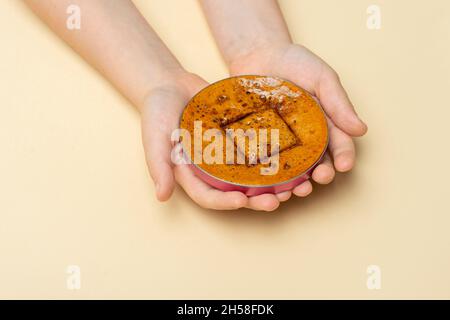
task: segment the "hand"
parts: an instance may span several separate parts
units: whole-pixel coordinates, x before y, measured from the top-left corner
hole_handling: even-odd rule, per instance
[[[145,152],[150,174],[155,183],[156,195],[159,200],[164,201],[170,197],[177,182],[196,203],[205,208],[220,210],[230,210],[245,207],[256,210],[272,211],[278,207],[281,201],[286,201],[291,196],[291,192],[286,192],[276,195],[268,194],[252,197],[248,197],[240,192],[223,192],[212,187],[200,180],[187,165],[174,165],[171,160],[172,145],[170,139],[172,131],[178,128],[179,120],[185,106],[191,97],[209,84],[196,75],[187,74],[177,75],[176,80],[166,82],[167,84],[152,89],[147,96],[142,111],[142,133]]]
[[[358,117],[335,71],[321,59],[303,46],[290,44],[276,46],[272,48],[261,48],[252,51],[243,56],[238,57],[230,63],[230,72],[234,75],[254,74],[259,75],[272,75],[289,80],[305,89],[318,98],[327,116],[329,131],[329,150],[320,165],[316,167],[312,175],[313,180],[321,184],[328,184],[334,179],[335,171],[344,172],[351,170],[355,162],[355,149],[352,137],[361,136],[366,133],[367,127]],[[308,181],[293,189],[293,193],[300,197],[305,196],[312,192],[312,183]]]

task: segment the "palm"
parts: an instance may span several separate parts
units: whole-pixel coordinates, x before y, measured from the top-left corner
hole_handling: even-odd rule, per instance
[[[293,45],[280,48],[274,48],[271,50],[264,50],[264,53],[260,53],[250,54],[236,62],[231,67],[231,72],[236,75],[243,74],[252,74],[271,75],[278,76],[296,83],[311,92],[315,92],[316,86],[325,67],[328,67],[325,62],[304,47]]]

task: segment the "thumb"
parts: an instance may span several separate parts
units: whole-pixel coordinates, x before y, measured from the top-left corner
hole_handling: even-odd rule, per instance
[[[352,104],[338,76],[333,70],[330,70],[321,77],[320,88],[318,91],[318,97],[327,114],[340,129],[352,136],[361,136],[365,134],[367,130],[366,124],[358,117]]]
[[[179,115],[177,111],[182,107],[183,103],[182,99],[178,99],[176,93],[169,91],[162,91],[151,94],[147,99],[142,116],[142,135],[144,146],[146,159],[150,174],[155,184],[155,189],[158,200],[165,201],[169,199],[174,189],[175,183],[171,159],[172,144],[170,139],[172,130],[176,128]]]

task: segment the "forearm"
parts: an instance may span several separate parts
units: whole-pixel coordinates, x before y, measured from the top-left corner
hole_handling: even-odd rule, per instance
[[[201,4],[205,13],[208,22],[218,45],[228,65],[231,66],[242,57],[251,54],[256,50],[267,50],[271,47],[289,44],[291,40],[286,24],[276,0],[201,0]]]
[[[97,69],[112,83],[132,102],[139,108],[142,107],[145,97],[151,89],[166,81],[170,82],[172,78],[176,78],[176,74],[184,72],[181,66],[145,20],[130,0],[26,0],[26,2],[39,17],[46,23],[65,41],[86,60]],[[71,4],[79,5],[81,13],[81,30],[70,30],[66,27],[67,9]]]

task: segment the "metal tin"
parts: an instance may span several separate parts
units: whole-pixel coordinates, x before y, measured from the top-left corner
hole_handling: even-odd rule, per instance
[[[243,193],[248,196],[255,196],[263,194],[275,194],[291,190],[306,181],[311,177],[313,171],[320,163],[323,158],[325,153],[327,150],[329,142],[329,132],[327,132],[327,141],[321,154],[321,155],[317,161],[305,171],[294,177],[288,180],[274,184],[264,185],[248,185],[235,183],[218,178],[207,172],[196,164],[191,162],[188,155],[184,152],[183,153],[191,169],[192,169],[196,176],[209,185],[219,190],[227,192],[228,191],[238,191]],[[325,113],[317,98],[308,93],[317,103],[325,118]],[[280,78],[281,80],[292,83],[290,81]],[[234,78],[246,75],[231,77]],[[227,80],[225,78],[219,81]],[[205,90],[207,87],[202,90]]]
[[[297,186],[309,179],[314,169],[319,163],[322,158],[322,156],[318,162],[311,167],[308,171],[298,176],[286,181],[275,184],[269,185],[244,185],[231,182],[220,179],[206,172],[195,164],[190,163],[190,166],[196,175],[202,180],[213,187],[222,191],[239,191],[249,196],[254,196],[268,193],[271,194],[282,193],[280,192],[288,191],[293,189]]]

